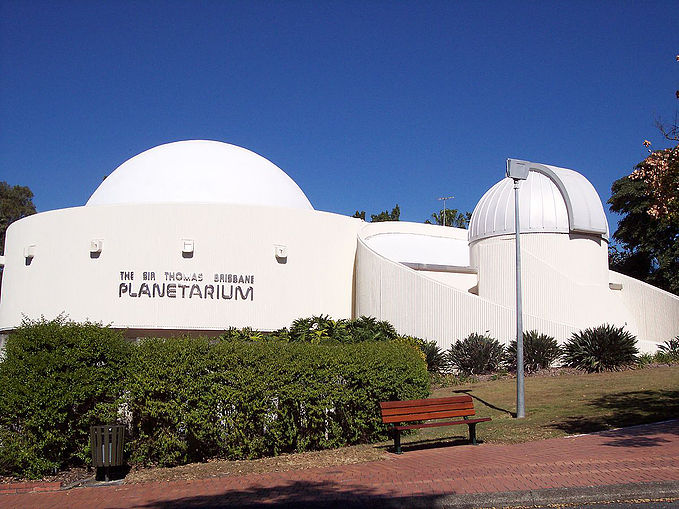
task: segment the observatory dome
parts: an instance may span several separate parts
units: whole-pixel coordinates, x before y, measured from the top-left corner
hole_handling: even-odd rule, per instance
[[[577,233],[594,234],[608,240],[608,225],[600,198],[591,183],[582,175],[572,170],[544,165],[535,165],[530,168],[527,180],[523,181],[519,190],[520,228],[522,233]],[[514,186],[512,178],[505,178],[485,193],[474,209],[470,222],[469,233],[469,243],[485,238],[514,233]]]
[[[133,157],[122,164],[101,183],[87,202],[87,206],[98,205],[164,203],[216,203],[261,205],[300,209],[314,209],[307,197],[295,182],[282,170],[265,158],[247,149],[217,141],[189,140],[165,144],[152,148]]]

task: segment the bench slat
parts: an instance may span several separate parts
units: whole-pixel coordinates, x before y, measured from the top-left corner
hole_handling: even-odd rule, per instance
[[[418,413],[411,413],[406,416],[402,415],[387,416],[383,416],[383,423],[408,422],[435,419],[440,419],[452,417],[458,417],[475,415],[475,411],[473,409],[469,410],[465,409],[463,410],[454,410],[434,412],[428,412],[424,410]]]
[[[410,413],[432,412],[448,410],[466,410],[473,409],[473,402],[469,401],[450,404],[440,404],[434,405],[413,407],[413,406],[408,407],[390,408],[382,409],[382,415],[385,416],[402,415],[407,417]]]
[[[472,396],[467,395],[457,396],[441,398],[422,399],[418,400],[394,401],[390,401],[380,402],[380,406],[382,409],[393,408],[401,408],[414,407],[426,405],[431,405],[466,402],[473,402]]]
[[[463,424],[473,424],[481,422],[486,422],[491,420],[491,418],[477,418],[479,419],[457,420],[459,421],[440,422],[419,424],[398,426],[394,426],[394,429],[402,430],[423,428],[443,426]]]

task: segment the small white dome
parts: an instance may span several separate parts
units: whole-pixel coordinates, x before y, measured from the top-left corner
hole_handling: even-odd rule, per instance
[[[102,182],[87,202],[86,206],[99,205],[153,203],[220,203],[260,205],[302,209],[314,209],[301,189],[285,172],[263,157],[247,149],[221,142],[201,140],[189,140],[165,144],[150,149],[124,162]]]
[[[520,224],[521,232],[562,233],[576,232],[599,235],[608,239],[608,225],[600,198],[591,184],[584,176],[572,170],[543,165],[531,167],[527,180],[521,182],[519,193]],[[473,242],[484,238],[514,233],[514,186],[512,178],[505,178],[487,191],[475,207],[470,221],[469,234],[469,242]]]

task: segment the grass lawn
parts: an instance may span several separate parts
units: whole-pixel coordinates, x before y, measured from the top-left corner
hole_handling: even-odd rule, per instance
[[[491,417],[493,421],[477,424],[477,438],[487,443],[516,443],[534,440],[609,429],[676,418],[679,414],[679,365],[667,365],[619,372],[592,374],[559,374],[552,376],[525,377],[525,396],[526,418],[519,420],[512,417],[516,403],[516,378],[508,378],[438,389],[433,392],[432,397],[442,397],[466,393],[473,397],[477,415],[481,417]],[[454,441],[466,440],[467,426],[427,428],[402,438],[402,443],[426,446],[429,441],[441,446],[441,438]]]

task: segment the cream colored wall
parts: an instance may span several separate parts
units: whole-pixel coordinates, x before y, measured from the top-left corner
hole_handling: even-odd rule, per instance
[[[612,296],[608,284],[607,242],[589,236],[552,233],[528,233],[521,236],[523,308],[525,313],[548,318],[553,321],[565,324],[577,329],[607,323],[625,324],[626,318],[625,309]],[[471,264],[479,270],[479,296],[502,305],[515,307],[515,255],[514,238],[511,234],[486,239],[473,243],[471,247]]]
[[[562,342],[581,329],[606,323],[623,326],[638,337],[641,352],[655,352],[658,343],[679,334],[679,298],[633,279],[612,273],[611,281],[623,281],[623,289],[619,291],[609,289],[609,272],[607,266],[607,244],[586,237],[558,234],[524,234],[522,238],[522,275],[524,314],[524,330],[536,330],[554,337]],[[416,271],[379,255],[360,239],[357,254],[356,299],[356,314],[365,314],[391,321],[399,332],[437,341],[442,348],[448,348],[451,343],[472,333],[488,333],[506,344],[515,338],[515,302],[514,245],[512,235],[478,241],[471,249],[472,266],[478,268],[479,296],[473,295],[425,272]]]
[[[618,291],[611,291],[612,295],[624,306],[630,321],[635,324],[640,344],[640,349],[645,352],[655,352],[658,344],[673,338],[679,336],[679,296],[674,295],[635,279],[616,272],[611,271],[611,283],[622,283],[622,289]]]
[[[375,252],[359,237],[356,262],[356,314],[373,316],[392,322],[399,333],[412,335],[429,340],[435,340],[442,348],[447,349],[454,342],[472,333],[487,333],[506,344],[515,338],[514,309],[490,301],[431,278],[427,274],[413,270],[402,264],[389,260]],[[524,323],[527,329],[536,329],[560,339],[566,338],[574,331],[573,327],[536,316],[524,315]]]
[[[352,315],[353,275],[357,231],[365,223],[356,219],[323,212],[251,206],[209,204],[183,205],[131,205],[80,207],[37,214],[14,223],[7,232],[0,318],[0,331],[17,327],[24,315],[31,318],[52,317],[64,312],[75,320],[95,320],[120,328],[221,330],[230,326],[273,330],[290,324],[294,319],[315,314],[328,314],[335,318],[348,318]],[[213,283],[214,274],[253,275],[255,283],[242,285],[244,295],[251,286],[253,300],[201,298],[159,298],[119,296],[122,272],[134,272],[133,287],[139,289],[144,272],[155,272],[156,283],[166,283],[164,272],[201,273],[204,281],[181,282],[202,288]],[[182,239],[193,239],[195,247],[193,258],[182,257]],[[102,239],[103,249],[98,259],[90,257],[90,241],[94,239]],[[285,264],[275,258],[275,245],[286,246],[288,255]],[[35,256],[29,266],[25,263],[24,248],[35,244]]]

